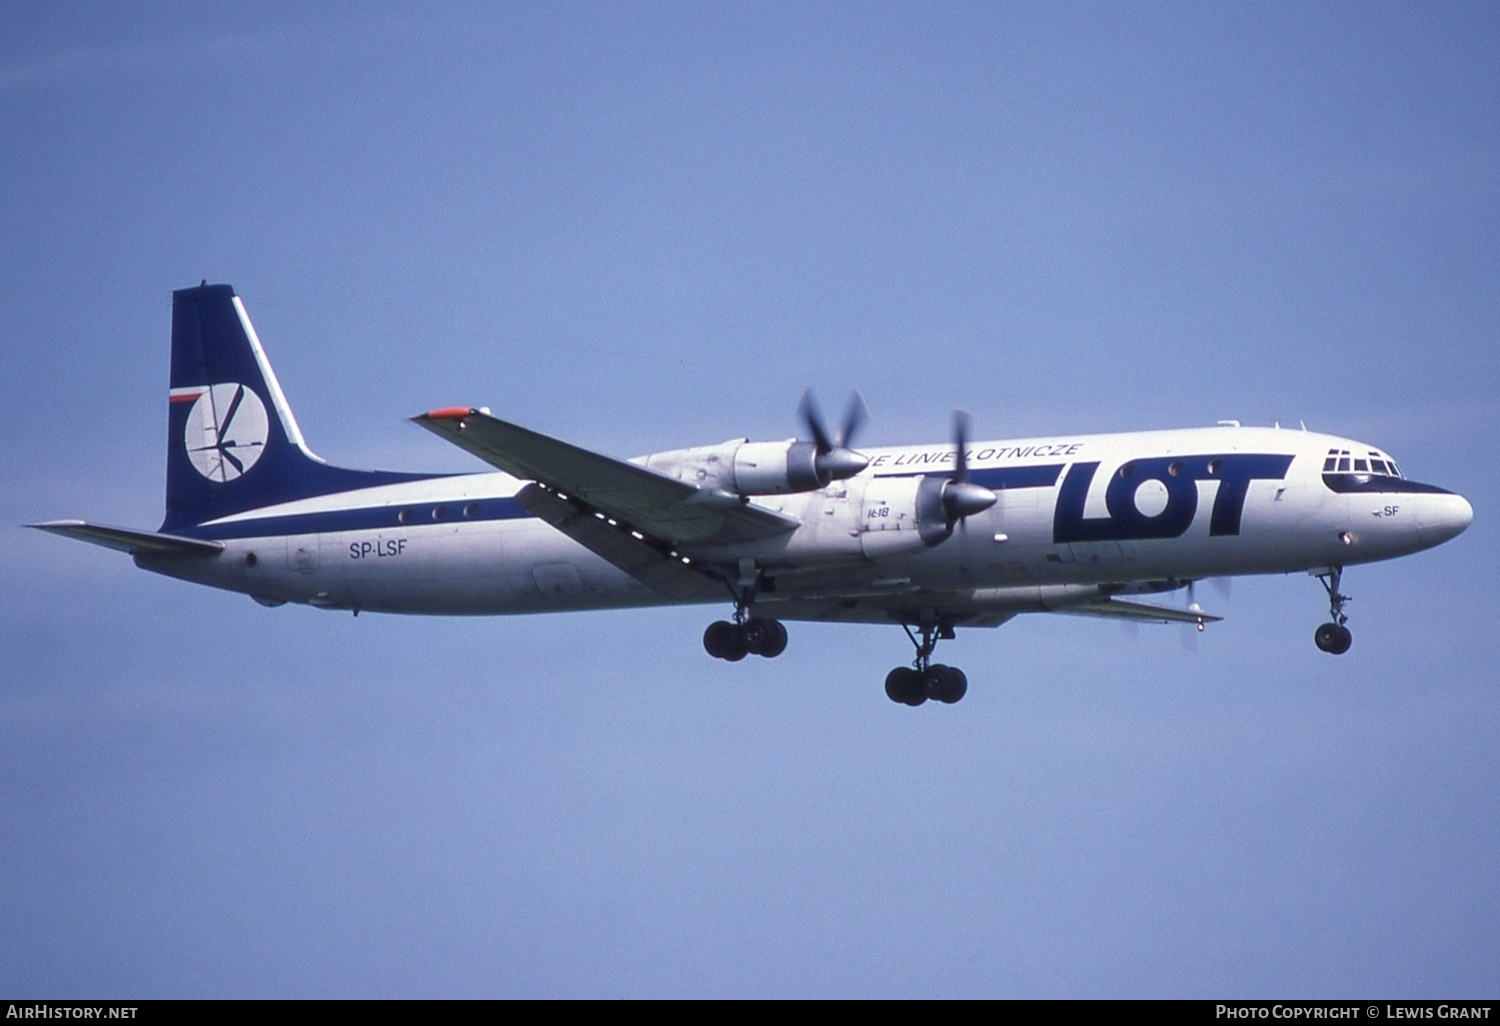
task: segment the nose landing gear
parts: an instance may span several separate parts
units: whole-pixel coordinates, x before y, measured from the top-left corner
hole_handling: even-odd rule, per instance
[[[1329,596],[1331,621],[1319,626],[1315,632],[1315,644],[1322,651],[1330,654],[1339,655],[1346,653],[1352,645],[1352,634],[1346,625],[1348,617],[1344,612],[1344,605],[1351,598],[1339,592],[1343,567],[1333,565],[1325,574],[1316,574]]]
[[[955,703],[964,697],[968,687],[967,676],[958,668],[930,662],[937,640],[954,638],[953,627],[930,623],[921,625],[921,641],[906,624],[902,625],[916,649],[917,655],[911,667],[897,667],[888,674],[885,683],[886,694],[892,701],[914,707],[931,699],[948,704]]]

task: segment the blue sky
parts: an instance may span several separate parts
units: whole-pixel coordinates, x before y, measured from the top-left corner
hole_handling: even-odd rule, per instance
[[[476,466],[403,418],[460,401],[619,456],[733,437],[786,438],[808,384],[834,409],[857,386],[870,404],[869,445],[940,439],[961,406],[978,437],[1278,421],[1360,438],[1391,451],[1409,475],[1466,493],[1477,511],[1469,532],[1440,550],[1348,573],[1355,649],[1334,661],[1310,642],[1327,606],[1310,577],[1246,579],[1199,596],[1229,618],[1202,636],[1051,616],[963,634],[943,651],[973,682],[961,706],[909,710],[886,701],[879,684],[909,650],[896,629],[795,624],[783,658],[725,666],[700,651],[709,608],[502,619],[408,619],[275,609],[139,573],[122,556],[0,527],[0,991],[26,996],[885,996],[1494,996],[1500,962],[1500,802],[1494,528],[1500,313],[1500,12],[1485,4],[1061,5],[99,5],[12,3],[0,14],[1,524],[71,516],[152,528],[160,521],[170,292],[206,277],[242,294],[313,448],[340,464],[438,471]]]

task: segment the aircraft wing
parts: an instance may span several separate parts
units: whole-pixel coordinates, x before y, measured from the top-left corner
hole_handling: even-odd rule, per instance
[[[956,627],[996,627],[1023,613],[1055,612],[1157,623],[1179,623],[1218,622],[1224,618],[1194,609],[1178,609],[1108,597],[1097,597],[1042,607],[1037,597],[1019,598],[1010,607],[992,602],[974,603],[972,590],[953,592],[902,591],[898,588],[854,584],[822,594],[765,595],[760,601],[782,619],[834,622],[916,623],[923,607],[936,610]]]
[[[27,526],[40,530],[84,541],[133,555],[159,555],[209,556],[223,551],[223,542],[189,538],[161,533],[93,524],[80,520],[57,520]]]
[[[1140,602],[1134,602],[1111,597],[1059,607],[1056,612],[1104,617],[1158,623],[1178,623],[1195,624],[1221,621],[1224,617],[1208,614],[1197,610],[1168,608]]]
[[[637,537],[632,531],[585,510],[534,483],[525,486],[515,496],[517,503],[553,527],[665,597],[679,601],[705,601],[724,597],[726,593],[721,582],[695,570],[651,540]]]
[[[520,479],[536,482],[546,490],[579,502],[653,538],[676,545],[723,544],[757,541],[789,532],[800,525],[797,520],[717,492],[705,490],[636,465],[599,454],[510,423],[470,407],[439,409],[413,418],[414,422],[450,441],[488,463]]]
[[[802,598],[784,599],[762,596],[755,608],[783,620],[831,623],[856,623],[886,625],[916,622],[918,610],[914,608],[911,596],[871,596],[852,601],[827,598]],[[979,611],[962,611],[949,617],[954,626],[968,628],[994,628],[1005,624],[1019,615],[1016,611],[983,610]]]

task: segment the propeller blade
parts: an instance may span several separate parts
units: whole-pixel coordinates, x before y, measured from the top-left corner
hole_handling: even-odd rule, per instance
[[[853,438],[868,418],[868,410],[862,395],[858,390],[854,390],[851,395],[839,433],[836,437],[835,444],[837,448],[846,448],[852,445]]]
[[[822,455],[832,450],[834,446],[825,426],[811,387],[804,392],[799,408],[799,413],[805,425],[812,436],[818,454]]]
[[[1187,654],[1196,656],[1199,651],[1198,638],[1200,631],[1194,630],[1184,630],[1179,632],[1179,644],[1182,651]]]
[[[953,432],[955,456],[953,470],[943,489],[942,502],[945,515],[950,525],[959,524],[967,517],[991,508],[998,501],[998,497],[991,489],[970,482],[967,460],[967,440],[970,416],[962,410],[955,410],[953,416]]]
[[[967,447],[967,438],[970,419],[968,414],[961,410],[955,410],[953,416],[953,422],[955,457],[953,480],[957,482],[968,482]]]
[[[1196,589],[1197,579],[1190,579],[1187,583],[1187,594],[1188,602],[1187,611],[1190,613],[1202,613],[1201,608],[1196,601]],[[1202,632],[1204,629],[1204,619],[1199,619],[1197,623],[1197,632]],[[1196,647],[1192,650],[1196,652]]]
[[[805,391],[798,410],[814,441],[816,470],[824,484],[832,480],[842,480],[856,475],[868,466],[868,458],[847,447],[847,443],[866,417],[863,398],[855,391],[838,436],[830,437],[810,387]]]

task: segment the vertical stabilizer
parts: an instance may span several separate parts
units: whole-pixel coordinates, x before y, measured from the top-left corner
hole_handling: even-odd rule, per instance
[[[220,517],[297,499],[419,478],[426,475],[357,471],[331,466],[310,452],[241,301],[229,285],[205,285],[173,292],[173,308],[166,508],[162,531],[177,531]]]

